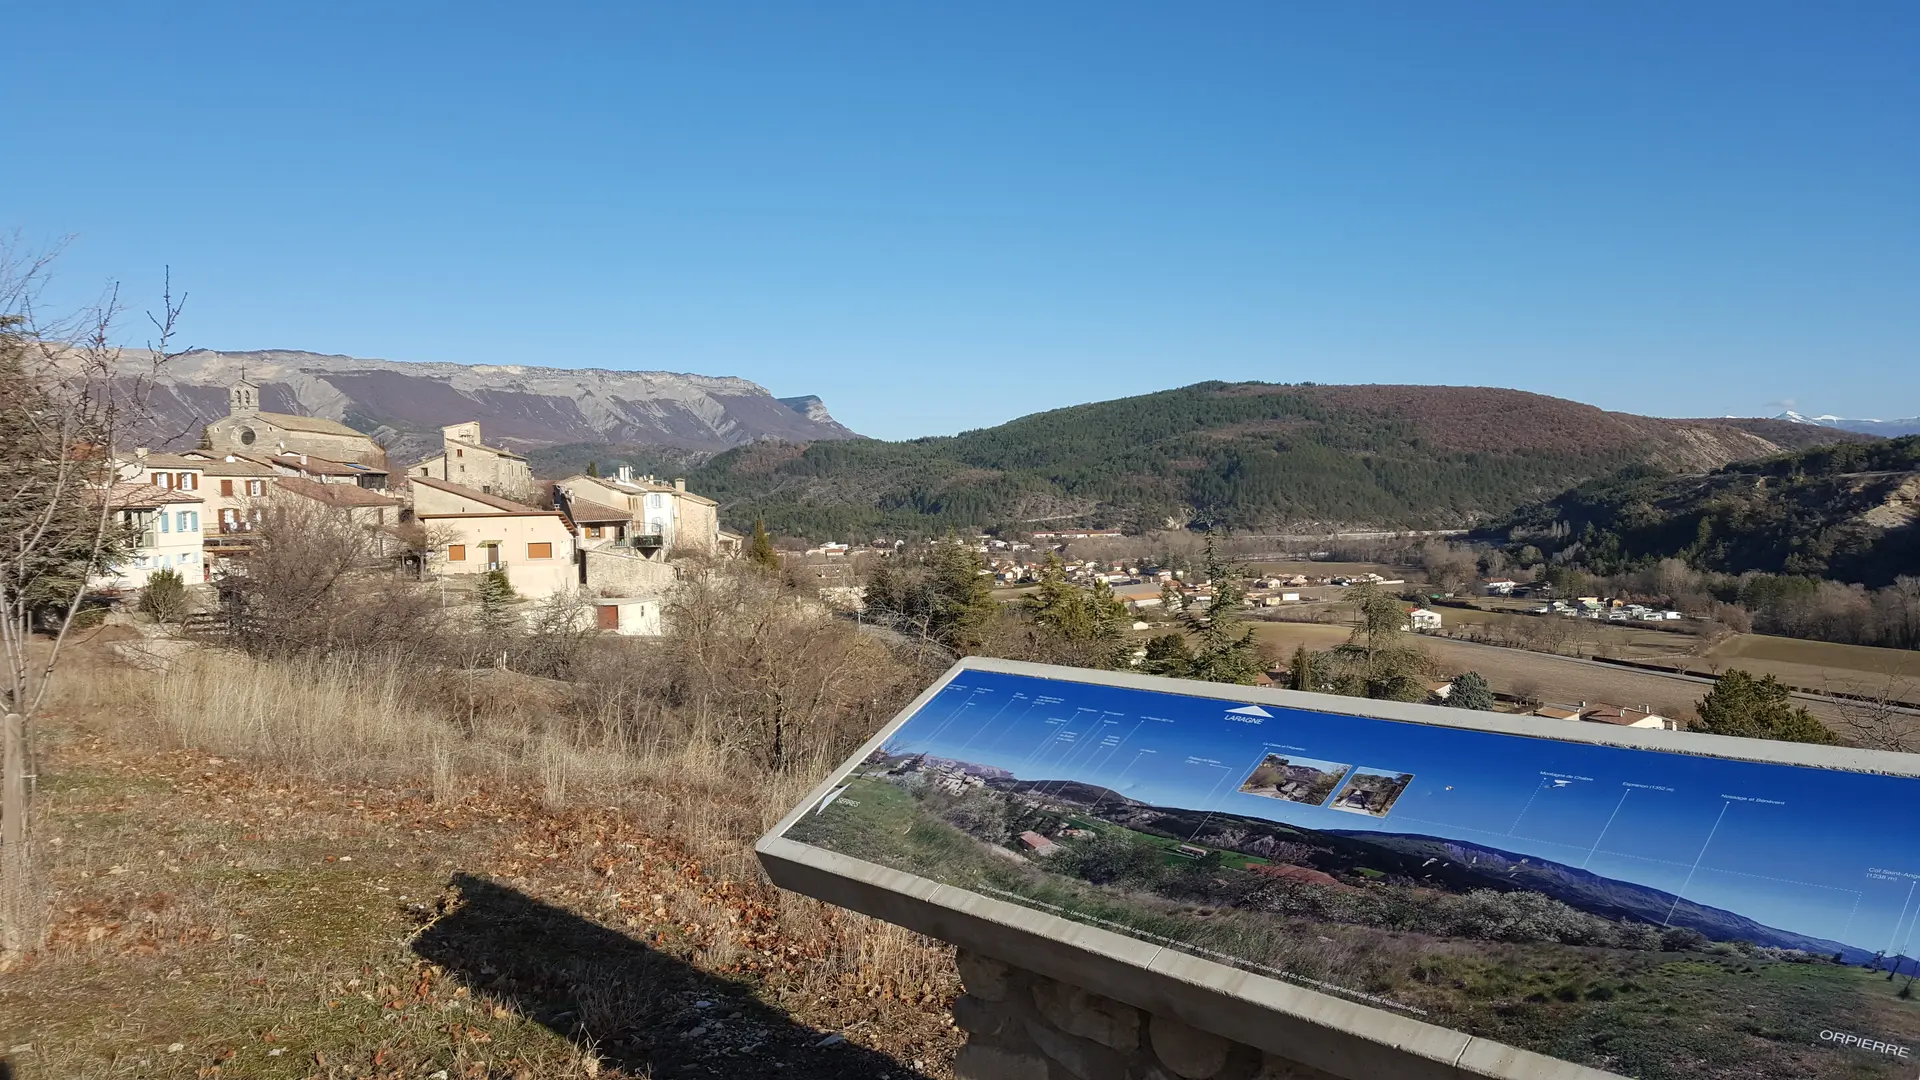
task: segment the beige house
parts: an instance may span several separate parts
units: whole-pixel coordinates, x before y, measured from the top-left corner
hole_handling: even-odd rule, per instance
[[[636,547],[647,546],[711,556],[724,554],[715,501],[687,490],[683,478],[666,485],[650,476],[636,477],[623,466],[616,477],[595,477],[578,474],[555,483],[556,492],[567,499],[578,499],[609,507],[626,509],[633,517],[632,532]]]
[[[261,411],[259,407],[259,388],[243,379],[229,388],[229,415],[206,425],[207,444],[216,452],[243,454],[307,453],[338,461],[384,466],[386,454],[369,436],[343,424],[323,418]]]
[[[556,505],[575,526],[577,544],[583,551],[616,546],[626,546],[633,520],[632,514],[628,511],[569,496],[566,492],[556,489]]]
[[[404,504],[399,500],[349,484],[326,484],[300,477],[279,477],[272,481],[276,502],[283,496],[291,496],[344,513],[353,521],[369,528],[384,529],[399,525]]]
[[[453,576],[481,574],[495,570],[504,571],[515,593],[536,599],[579,587],[574,538],[563,514],[516,503],[496,495],[435,478],[415,476],[410,479],[415,520],[425,529],[434,550],[426,565],[430,573]]]
[[[482,441],[480,424],[477,420],[443,427],[443,451],[441,455],[420,462],[409,468],[409,476],[444,480],[517,500],[530,499],[534,492],[531,468],[525,457],[506,449],[486,446]]]

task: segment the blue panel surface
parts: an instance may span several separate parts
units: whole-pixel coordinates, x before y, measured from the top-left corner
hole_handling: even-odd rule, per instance
[[[1387,1010],[1626,1076],[1867,1078],[1920,1076],[1920,963],[1920,779],[1601,745],[981,670],[962,670],[787,830],[787,838],[1114,930]]]

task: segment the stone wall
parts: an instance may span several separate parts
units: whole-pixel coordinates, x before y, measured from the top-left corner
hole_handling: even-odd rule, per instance
[[[1078,987],[1059,982],[964,949],[959,954],[959,969],[966,992],[953,1007],[957,1024],[969,1034],[954,1066],[959,1080],[1338,1080],[1331,1075],[1195,1028],[1169,1016],[1153,1014]]]
[[[652,559],[614,549],[585,549],[582,553],[585,566],[585,587],[591,593],[602,596],[640,596],[658,594],[672,586],[675,580],[675,570],[664,558]]]

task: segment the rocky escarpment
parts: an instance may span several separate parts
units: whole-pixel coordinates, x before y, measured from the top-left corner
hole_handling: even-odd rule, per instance
[[[226,414],[226,386],[243,376],[259,386],[264,410],[332,418],[367,432],[387,445],[396,462],[412,461],[438,449],[441,425],[479,419],[489,442],[524,451],[563,444],[600,443],[712,452],[763,439],[811,442],[855,437],[834,419],[817,397],[776,398],[765,388],[747,379],[654,371],[404,362],[282,350],[227,352],[202,350],[170,360],[153,396],[158,443],[191,445],[204,421]]]

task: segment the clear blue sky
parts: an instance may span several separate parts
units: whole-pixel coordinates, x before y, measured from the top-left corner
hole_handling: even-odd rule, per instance
[[[1641,751],[1276,708],[1258,722],[1228,714],[1233,702],[982,672],[964,672],[895,733],[888,747],[1002,768],[1025,780],[1075,779],[1156,805],[1239,814],[1322,830],[1379,831],[1440,837],[1540,858],[1652,887],[1782,929],[1909,957],[1920,938],[1920,834],[1873,825],[1909,816],[1920,780]],[[1400,799],[1380,818],[1242,793],[1237,788],[1269,752],[1415,776]]]
[[[295,348],[402,359],[652,368],[748,376],[780,394],[818,393],[854,429],[890,437],[955,431],[1054,406],[1213,379],[1498,383],[1654,414],[1768,413],[1783,406],[1861,416],[1920,414],[1920,6],[1910,3],[1134,4],[447,4],[18,4],[7,13],[8,59],[0,69],[0,227],[39,242],[71,234],[59,296],[78,296],[119,277],[137,300],[155,293],[164,263],[192,294],[186,336],[206,348]]]

